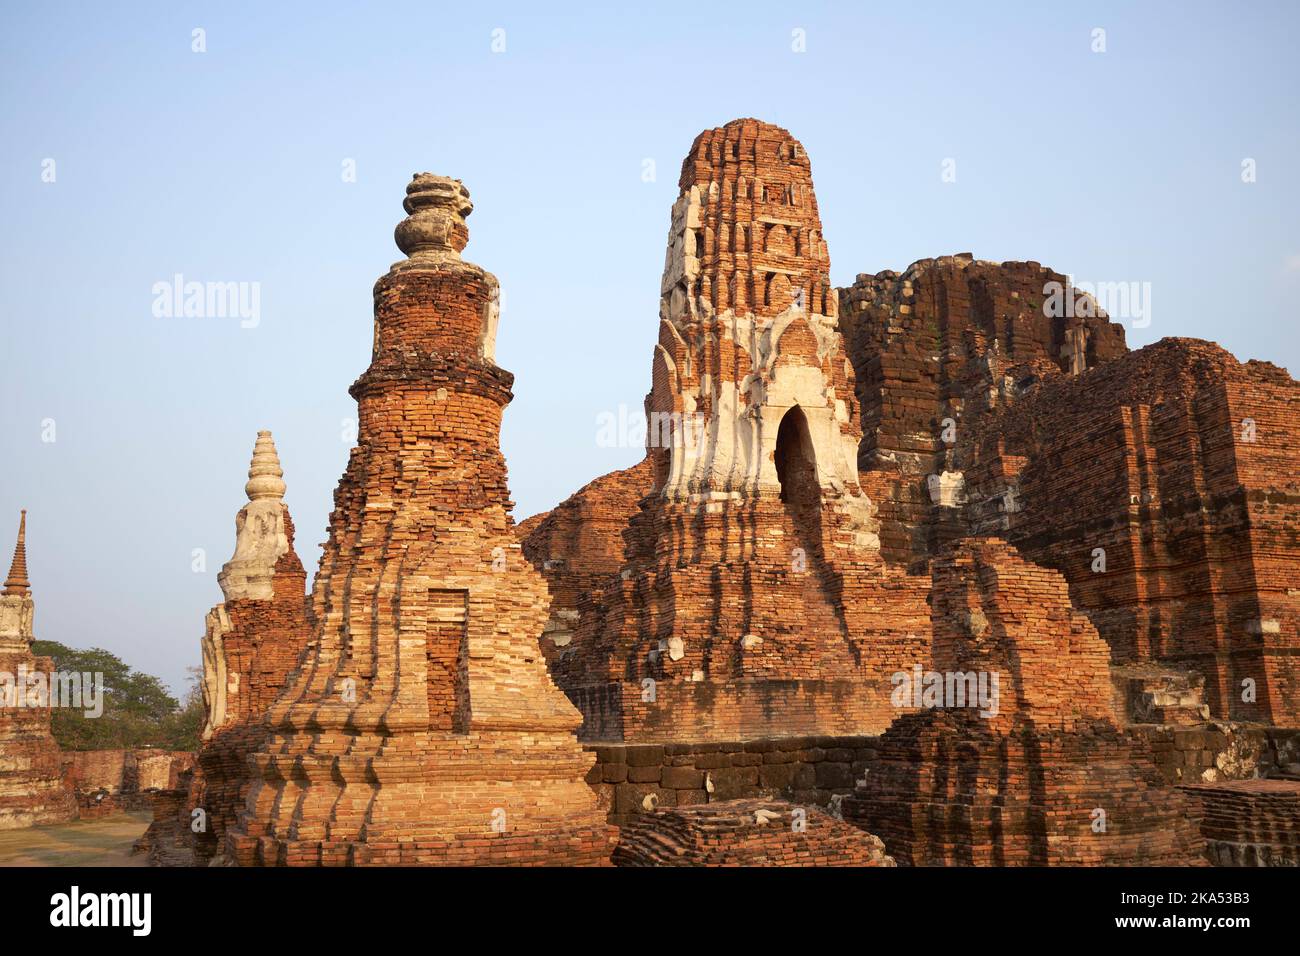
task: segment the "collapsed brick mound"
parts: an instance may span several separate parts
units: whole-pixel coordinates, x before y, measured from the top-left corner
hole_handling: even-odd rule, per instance
[[[614,850],[613,863],[622,866],[896,866],[878,837],[845,823],[813,807],[801,808],[780,800],[742,799],[715,803],[663,809],[637,817],[622,828],[618,847]],[[796,832],[796,812],[804,811],[802,831]]]
[[[1195,804],[1167,786],[1142,745],[1106,721],[1080,722],[1067,731],[1022,725],[1004,734],[974,714],[937,711],[903,716],[882,736],[879,762],[868,772],[864,786],[841,803],[845,820],[879,835],[900,865],[1068,866],[1075,865],[1203,865],[1204,842],[1197,829]]]
[[[1300,781],[1253,779],[1210,784],[1189,785],[1179,788],[1199,807],[1202,833],[1207,842],[1206,852],[1209,860],[1218,866],[1300,866]]]

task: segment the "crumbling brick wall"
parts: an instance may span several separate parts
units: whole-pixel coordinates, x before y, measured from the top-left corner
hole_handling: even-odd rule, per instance
[[[613,859],[619,866],[816,866],[891,867],[895,865],[878,838],[817,809],[769,799],[741,799],[701,805],[659,809],[638,818],[623,828]]]
[[[1064,316],[1044,308],[1050,284],[1068,285],[1067,278],[1034,262],[987,262],[965,254],[918,261],[900,274],[892,271],[859,275],[851,287],[839,290],[841,325],[855,372],[864,433],[858,457],[864,484],[879,507],[881,551],[888,561],[921,568],[953,530],[944,526],[953,512],[938,508],[929,477],[961,472],[956,457],[966,421],[1012,401],[1037,383],[1070,374],[1079,365],[1094,368],[1125,353],[1123,329],[1102,314]]]
[[[169,751],[153,748],[63,752],[62,757],[64,772],[69,784],[76,793],[81,818],[102,816],[121,810],[151,809],[150,791],[176,789],[194,765],[194,754],[184,751]]]
[[[623,565],[626,543],[624,535],[643,498],[652,490],[652,461],[648,456],[635,466],[605,475],[583,487],[549,512],[539,514],[519,524],[516,529],[525,556],[547,580],[551,599],[550,615],[540,643],[549,664],[567,652],[579,617],[579,608],[584,594],[618,571]]]
[[[933,668],[936,673],[1000,675],[999,705],[986,711],[945,699],[935,707],[900,717],[880,739],[878,757],[860,787],[842,802],[845,818],[880,836],[900,865],[1203,865],[1203,843],[1185,798],[1164,784],[1145,744],[1116,727],[1107,663],[1108,649],[1085,616],[1071,609],[1065,580],[1055,572],[1023,561],[1007,543],[990,538],[964,540],[945,548],[932,565],[935,635]]]
[[[1028,558],[1064,572],[1076,602],[1110,644],[1115,662],[1154,661],[1197,670],[1206,677],[1206,700],[1216,717],[1296,725],[1299,591],[1292,585],[1300,555],[1300,480],[1288,427],[1300,407],[1300,386],[1282,370],[1262,362],[1240,363],[1213,343],[1171,338],[1129,354],[1121,328],[1084,296],[1077,314],[1053,308],[1053,292],[1076,296],[1065,277],[1034,263],[988,263],[962,255],[918,262],[902,274],[863,275],[841,294],[840,313],[863,410],[862,485],[877,504],[883,557],[921,571],[943,544],[966,534],[998,534],[1014,542]]]
[[[783,736],[778,738],[738,741],[587,745],[586,749],[597,756],[587,778],[612,824],[622,826],[651,807],[673,807],[752,797],[779,797],[803,805],[825,807],[853,790],[854,783],[865,775],[876,756],[878,737]]]
[[[989,504],[1013,495],[1017,507],[997,520],[1001,530],[1030,559],[1061,571],[1070,582],[1071,598],[1107,639],[1115,661],[1153,660],[1193,669],[1205,676],[1205,698],[1214,716],[1295,726],[1300,719],[1295,685],[1300,599],[1293,575],[1300,562],[1300,484],[1288,431],[1300,409],[1300,386],[1280,369],[1262,362],[1239,363],[1218,346],[1196,340],[1166,339],[1078,377],[1050,382],[992,416],[966,425],[972,435],[966,464],[967,520],[978,529],[992,521]]]

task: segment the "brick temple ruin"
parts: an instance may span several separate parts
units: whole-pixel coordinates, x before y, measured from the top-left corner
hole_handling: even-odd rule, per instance
[[[669,807],[768,795],[829,807],[880,836],[900,864],[1114,864],[1294,861],[1300,842],[1300,819],[1287,815],[1300,787],[1300,636],[1300,470],[1287,426],[1300,412],[1300,385],[1268,362],[1241,362],[1210,342],[1171,338],[1130,353],[1121,327],[1065,276],[1034,262],[986,262],[962,253],[858,278],[850,288],[833,289],[806,153],[784,129],[741,119],[698,136],[684,162],[669,234],[642,463],[594,480],[560,505],[519,525],[524,551],[550,583],[553,607],[542,645],[557,681],[584,713],[580,735],[599,759],[588,778],[621,826]],[[891,678],[911,672],[1002,675],[1002,707],[995,717],[891,695]]]
[[[12,829],[71,820],[77,817],[77,799],[62,767],[61,752],[51,733],[49,677],[54,667],[50,659],[32,654],[34,607],[26,560],[26,511],[22,512],[11,566],[0,597],[0,671],[7,677],[0,687],[0,829]],[[28,683],[28,675],[39,675],[37,684]],[[44,695],[37,689],[42,679],[45,687]]]
[[[944,256],[834,287],[807,153],[786,130],[748,118],[700,134],[686,155],[672,209],[648,392],[646,456],[636,465],[595,479],[552,510],[514,525],[498,431],[514,378],[495,364],[498,288],[495,277],[462,259],[472,203],[461,181],[420,173],[410,183],[395,240],[405,256],[375,283],[372,364],[350,389],[359,406],[359,438],[338,487],[319,569],[308,597],[270,433],[259,434],[232,557],[203,641],[207,725],[191,783],[161,792],[154,812],[173,829],[149,848],[153,862],[259,865],[508,864],[575,865],[1293,865],[1300,861],[1300,470],[1288,426],[1300,416],[1300,385],[1281,368],[1237,360],[1213,343],[1170,337],[1134,352],[1100,303],[1042,264]],[[199,810],[208,829],[185,832]]]
[[[909,667],[926,648],[928,582],[882,560],[877,507],[861,486],[857,459],[864,432],[856,373],[845,346],[807,155],[797,141],[778,128],[747,119],[699,135],[682,166],[679,197],[673,207],[646,413],[651,424],[645,465],[598,480],[547,517],[526,525],[525,552],[546,574],[555,594],[546,652],[557,681],[583,711],[585,739],[659,742],[788,734],[879,732],[895,715],[881,671]],[[604,544],[574,539],[575,520]]]

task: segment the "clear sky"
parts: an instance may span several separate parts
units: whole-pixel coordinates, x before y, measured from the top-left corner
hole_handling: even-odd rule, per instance
[[[1300,291],[1299,3],[781,3],[597,4],[544,14],[539,3],[6,3],[0,16],[0,356],[0,548],[6,565],[20,506],[29,509],[29,557],[39,637],[107,649],[183,690],[233,537],[256,430],[274,430],[305,565],[314,573],[355,407],[345,390],[369,362],[372,282],[401,256],[391,238],[410,173],[425,170],[464,179],[476,205],[466,257],[497,274],[505,291],[497,360],[518,377],[502,435],[519,519],[552,506],[592,478],[638,460],[641,449],[598,445],[597,416],[639,407],[649,382],[664,247],[681,159],[698,131],[749,115],[787,127],[808,148],[835,281],[964,250],[984,259],[1034,259],[1084,281],[1150,282],[1151,325],[1127,331],[1132,348],[1172,335],[1215,339],[1237,355],[1300,368],[1296,299]],[[256,327],[235,317],[157,318],[154,287],[180,273],[186,281],[258,283]],[[195,548],[207,552],[206,571],[192,570]]]

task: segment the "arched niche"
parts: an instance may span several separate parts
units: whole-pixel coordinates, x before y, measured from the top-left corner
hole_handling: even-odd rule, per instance
[[[778,428],[774,457],[781,500],[793,508],[819,507],[820,503],[820,487],[817,475],[816,454],[807,419],[801,407],[795,404],[783,416]]]

